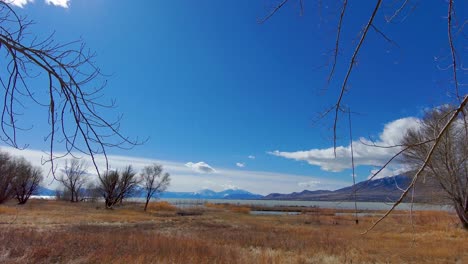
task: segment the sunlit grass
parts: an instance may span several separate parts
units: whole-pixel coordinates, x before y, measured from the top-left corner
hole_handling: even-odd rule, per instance
[[[100,204],[86,203],[76,204],[54,201],[34,201],[25,207],[18,208],[14,204],[0,205],[0,263],[210,263],[411,263],[415,262],[434,263],[468,263],[468,233],[457,226],[456,218],[445,212],[416,212],[413,219],[414,230],[408,214],[393,214],[373,231],[366,235],[360,235],[377,217],[361,217],[359,225],[355,225],[353,215],[334,216],[333,210],[319,210],[315,212],[293,216],[256,216],[248,214],[246,206],[208,204],[206,209],[196,207],[197,211],[203,210],[203,214],[182,216],[176,215],[179,210],[164,202],[151,203],[148,212],[143,212],[143,204],[127,204],[108,211]]]

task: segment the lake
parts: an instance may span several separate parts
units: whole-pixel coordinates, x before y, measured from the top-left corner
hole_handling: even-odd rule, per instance
[[[282,200],[237,200],[215,199],[185,199],[167,198],[160,200],[166,201],[177,206],[183,207],[193,205],[201,205],[207,202],[218,204],[226,203],[230,204],[245,205],[268,206],[303,206],[336,209],[354,209],[354,202],[338,202],[316,201],[304,201]],[[390,209],[392,205],[391,203],[372,202],[358,202],[357,206],[359,210],[386,210]],[[413,210],[419,211],[436,210],[449,211],[453,209],[452,206],[446,205],[439,205],[423,204],[413,203]],[[411,203],[402,203],[395,209],[400,210],[411,210]]]
[[[239,200],[217,199],[189,199],[169,198],[159,199],[159,200],[168,202],[179,207],[201,206],[206,202],[218,204],[222,204],[224,203],[240,205],[272,206],[300,206],[325,208],[334,209],[354,209],[354,202],[340,202],[318,201],[306,201],[284,200]],[[358,202],[357,204],[358,210],[386,210],[390,209],[392,205],[391,203],[374,202]],[[442,211],[449,211],[453,210],[453,207],[449,205],[441,205],[423,204],[413,203],[413,210],[418,211],[429,211],[433,210]],[[400,210],[411,210],[411,203],[402,203],[395,209]],[[39,199],[55,199],[55,196],[32,196],[32,198]],[[129,200],[133,201],[144,202],[145,198],[130,198]]]

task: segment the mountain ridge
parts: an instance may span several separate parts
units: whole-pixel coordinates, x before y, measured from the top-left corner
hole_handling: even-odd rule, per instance
[[[301,192],[295,192],[288,194],[271,193],[262,198],[266,200],[292,200],[315,201],[347,201],[374,202],[394,202],[399,199],[404,190],[410,185],[412,178],[405,175],[397,175],[395,176],[362,181],[353,186],[346,187],[333,191],[326,191],[322,190],[312,191],[305,190]],[[414,193],[414,202],[426,203],[445,204],[448,202],[444,197],[444,192],[434,180],[418,180]],[[408,201],[412,198],[409,194],[404,201]]]

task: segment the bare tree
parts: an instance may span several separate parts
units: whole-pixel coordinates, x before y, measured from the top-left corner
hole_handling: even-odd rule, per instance
[[[170,183],[170,173],[163,173],[163,169],[162,165],[153,164],[149,166],[144,167],[141,173],[141,177],[143,182],[146,193],[146,200],[145,204],[144,211],[146,211],[151,198],[152,198],[165,191]]]
[[[27,29],[34,23],[24,17],[19,16],[11,6],[4,1],[0,1],[0,53],[2,57],[0,76],[0,83],[4,92],[3,103],[0,120],[0,136],[2,141],[16,148],[24,148],[18,142],[19,132],[30,128],[32,124],[19,122],[25,118],[18,118],[22,113],[24,106],[32,103],[42,108],[48,119],[50,129],[46,139],[49,143],[49,157],[45,160],[50,162],[54,173],[54,159],[76,152],[90,155],[99,176],[99,169],[95,161],[95,155],[102,155],[107,159],[106,149],[113,147],[129,148],[138,143],[122,135],[119,131],[120,117],[114,121],[104,120],[102,111],[115,106],[113,101],[106,103],[101,100],[101,93],[106,83],[98,79],[102,76],[101,71],[94,63],[95,54],[89,51],[83,41],[76,41],[63,44],[55,42],[53,34],[44,39],[39,39]],[[59,156],[54,155],[56,144],[61,144],[66,153]],[[37,78],[44,82],[44,86],[31,85],[29,80]]]
[[[62,183],[65,188],[64,192],[65,191],[70,194],[70,202],[78,202],[80,197],[80,193],[83,187],[87,180],[86,176],[88,167],[84,160],[74,159],[66,160],[64,171],[58,179],[58,181]]]
[[[438,145],[434,150],[431,158],[427,161],[427,165],[422,172],[422,175],[437,181],[452,203],[464,229],[468,229],[468,131],[467,126],[468,120],[466,115],[459,115],[455,121],[448,127],[446,131],[440,139]],[[417,129],[410,130],[403,140],[402,144],[409,147],[403,154],[404,161],[417,169],[423,165],[428,154],[434,143],[433,138],[441,132],[455,108],[448,106],[429,111],[421,122],[421,126]],[[467,113],[468,109],[466,106],[463,112]],[[424,144],[417,144],[420,142],[428,142]]]
[[[131,165],[129,165],[122,170],[120,174],[119,185],[119,192],[118,201],[121,205],[123,201],[123,200],[133,195],[136,188],[141,181],[138,177],[136,173]]]
[[[29,199],[31,195],[35,194],[36,191],[43,179],[43,177],[41,169],[33,166],[23,158],[19,158],[14,161],[15,165],[14,177],[13,182],[14,195],[20,205],[25,204]]]
[[[100,182],[99,189],[102,195],[105,200],[106,207],[111,208],[118,203],[122,203],[123,200],[131,195],[139,183],[139,180],[131,165],[129,165],[120,172],[117,170],[112,171],[108,171],[99,178]]]
[[[6,153],[2,152],[0,152],[0,203],[2,203],[6,201],[11,198],[14,193],[13,183],[14,175],[14,164],[12,164],[12,159],[10,155]]]
[[[118,192],[119,192],[118,188],[119,180],[119,175],[118,171],[114,170],[115,171],[107,171],[99,178],[100,182],[99,189],[105,201],[106,208],[110,208],[117,203]]]

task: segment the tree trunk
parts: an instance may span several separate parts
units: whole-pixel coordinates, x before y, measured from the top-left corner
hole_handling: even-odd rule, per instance
[[[73,204],[74,200],[74,193],[72,187],[70,190],[70,194],[71,196],[70,200]]]
[[[468,208],[464,207],[458,203],[456,201],[455,204],[455,209],[458,216],[460,220],[462,227],[466,230],[468,230]]]
[[[113,203],[111,199],[107,198],[105,200],[106,208],[108,209],[112,209]]]
[[[146,199],[146,201],[144,209],[145,213],[147,211],[147,207],[149,203],[149,199]]]

